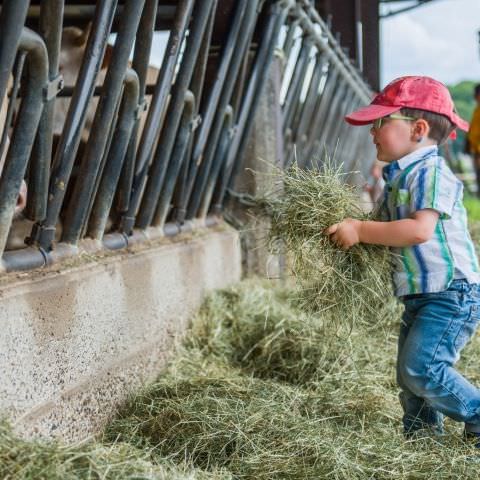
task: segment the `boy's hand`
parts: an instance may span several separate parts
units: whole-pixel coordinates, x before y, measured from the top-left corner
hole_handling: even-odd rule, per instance
[[[330,236],[331,240],[344,250],[347,250],[356,244],[360,242],[360,235],[361,221],[349,218],[346,218],[341,222],[331,226],[326,229],[325,233]]]

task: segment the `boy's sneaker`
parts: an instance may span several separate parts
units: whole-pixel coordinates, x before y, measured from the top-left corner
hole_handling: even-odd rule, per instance
[[[406,440],[418,440],[431,438],[432,439],[438,439],[445,436],[442,426],[434,425],[424,425],[424,427],[413,430],[408,431],[404,431],[404,436]]]
[[[464,431],[464,439],[466,443],[475,447],[476,448],[480,449],[480,432],[474,432]]]

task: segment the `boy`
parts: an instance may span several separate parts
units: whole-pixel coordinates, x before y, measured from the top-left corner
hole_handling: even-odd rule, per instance
[[[361,221],[348,218],[328,228],[326,232],[340,247],[347,249],[359,242],[389,246],[394,253],[393,280],[395,293],[405,305],[398,345],[397,380],[401,389],[400,401],[404,411],[403,422],[406,437],[427,430],[437,433],[443,432],[443,414],[465,423],[465,433],[480,449],[480,391],[453,368],[463,347],[473,334],[480,319],[480,273],[472,241],[466,227],[466,213],[462,203],[463,185],[453,174],[438,153],[438,146],[453,134],[456,127],[468,131],[468,124],[455,113],[453,102],[446,87],[430,77],[409,76],[393,80],[369,105],[346,116],[346,121],[354,125],[373,124],[370,132],[377,150],[378,160],[388,163],[382,172],[386,182],[382,206],[387,221]]]

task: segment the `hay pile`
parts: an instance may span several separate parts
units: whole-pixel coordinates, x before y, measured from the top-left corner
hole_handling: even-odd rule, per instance
[[[395,304],[391,299],[391,263],[388,249],[380,246],[359,244],[347,251],[340,250],[324,232],[326,228],[348,217],[364,220],[371,217],[359,208],[359,196],[355,188],[344,183],[345,173],[327,161],[320,168],[306,171],[295,165],[286,170],[277,170],[275,184],[282,186],[257,200],[257,211],[268,217],[271,223],[269,245],[273,252],[280,252],[284,246],[291,262],[292,272],[299,286],[298,296],[301,308],[328,313],[331,324],[351,326],[364,321],[371,323],[381,322],[395,310]]]
[[[203,472],[192,468],[181,462],[174,464],[164,459],[153,460],[148,449],[137,449],[130,444],[117,442],[111,443],[105,443],[90,441],[75,445],[68,446],[58,442],[32,441],[23,440],[16,436],[4,421],[0,426],[0,479],[5,480],[115,480],[123,479],[146,480],[231,480],[231,474],[219,472]]]
[[[448,436],[405,441],[401,433],[401,416],[394,371],[398,318],[386,321],[379,327],[341,328],[333,338],[320,315],[301,312],[286,288],[273,288],[271,284],[248,281],[212,295],[193,323],[189,338],[162,377],[131,398],[108,427],[101,442],[91,442],[71,447],[17,440],[5,429],[0,429],[0,478],[13,479],[239,479],[352,480],[458,479],[473,480],[478,478],[479,451],[460,442],[461,427],[453,422],[447,423]],[[468,347],[463,359],[463,371],[479,384],[480,345],[478,339]]]
[[[269,316],[274,314],[274,322],[288,326],[297,310],[283,290],[274,293],[263,284],[245,282],[240,286],[215,294],[196,322],[208,322],[204,330],[213,333],[214,337],[203,336],[188,342],[188,350],[172,364],[166,375],[131,400],[107,430],[107,439],[130,443],[137,448],[145,448],[152,452],[152,458],[187,461],[202,469],[222,468],[241,479],[408,479],[477,479],[479,452],[460,441],[460,425],[447,421],[447,437],[405,441],[401,433],[401,416],[394,371],[398,319],[385,323],[385,330],[374,328],[355,329],[336,341],[326,336],[322,342],[330,347],[330,355],[317,357],[319,374],[303,376],[307,370],[298,356],[285,355],[279,368],[278,353],[290,339],[301,352],[310,339],[287,328],[279,335],[275,335],[272,328],[254,330],[253,323],[270,324]],[[468,375],[480,380],[475,364],[480,360],[478,340],[465,355]],[[248,348],[255,350],[255,343],[262,347],[254,354],[241,356]],[[221,319],[215,332],[211,331],[216,322],[210,318]],[[271,305],[257,311],[262,300]],[[197,324],[192,331],[202,333],[202,326]],[[239,322],[231,321],[240,313],[243,318]],[[298,309],[299,318],[307,318]],[[285,373],[286,382],[278,380]]]
[[[199,350],[206,357],[212,356],[221,361],[242,369],[246,373],[260,378],[273,379],[299,385],[317,380],[348,361],[348,337],[340,331],[332,333],[327,322],[317,315],[300,310],[291,297],[293,292],[286,288],[271,288],[269,282],[247,281],[229,289],[216,292],[206,299],[193,324],[186,342],[187,348]]]

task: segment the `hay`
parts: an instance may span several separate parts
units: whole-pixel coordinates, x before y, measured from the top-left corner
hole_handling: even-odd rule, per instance
[[[282,186],[257,200],[257,211],[269,217],[271,224],[269,243],[273,252],[280,252],[284,246],[291,260],[292,272],[299,285],[298,297],[302,309],[327,312],[332,324],[352,326],[366,321],[370,324],[384,321],[396,308],[391,296],[391,260],[389,250],[382,246],[359,244],[347,251],[339,249],[324,232],[326,228],[348,217],[364,220],[371,217],[360,209],[358,191],[344,182],[345,174],[327,161],[320,169],[304,170],[295,164],[285,171],[278,169],[276,183]]]
[[[226,290],[217,291],[208,297],[193,321],[191,329],[186,341],[186,346],[200,350],[204,356],[214,356],[219,359],[258,377],[273,379],[299,385],[308,383],[323,377],[340,364],[347,364],[349,351],[348,345],[347,332],[337,331],[333,336],[323,319],[317,315],[300,311],[291,301],[291,292],[285,288],[272,288],[271,283],[250,280]]]
[[[91,441],[69,446],[53,441],[27,441],[16,436],[4,421],[0,426],[0,479],[5,480],[115,480],[123,479],[140,480],[228,480],[232,478],[229,474],[217,472],[210,473],[198,471],[179,461],[177,466],[163,459],[152,460],[151,453],[148,449],[139,450],[127,443],[103,443]]]
[[[255,322],[268,324],[268,316],[274,314],[276,321],[288,326],[296,312],[284,290],[267,293],[264,284],[257,286],[251,280],[213,297],[201,316],[212,316],[208,330],[223,316],[231,320],[218,323],[214,341],[205,336],[187,342],[189,349],[171,365],[168,373],[131,400],[108,429],[108,439],[132,443],[135,447],[151,449],[152,455],[174,461],[186,459],[201,469],[224,468],[235,478],[248,479],[412,479],[478,479],[477,451],[460,440],[460,425],[447,421],[448,436],[404,441],[400,426],[401,413],[394,374],[397,321],[381,329],[353,329],[344,346],[327,337],[323,340],[330,348],[331,355],[323,361],[323,375],[313,375],[314,380],[291,385],[267,378],[270,364],[273,378],[278,378],[278,362],[269,363],[269,351],[274,359],[286,338],[265,332],[270,342],[263,343],[261,328],[254,334],[253,319],[230,323],[233,318],[247,307],[251,316],[262,302],[271,303],[256,314]],[[475,364],[479,361],[478,342],[467,349],[463,363],[469,377],[480,380]],[[257,344],[263,344],[262,354],[253,362],[251,357],[234,356],[235,348],[247,349],[257,333]],[[296,336],[297,346],[301,351],[310,339]],[[292,357],[290,367],[283,367],[291,374],[301,361]],[[306,318],[304,314],[297,311],[299,318]],[[261,369],[261,359],[268,365]],[[336,362],[335,353],[342,359]]]
[[[405,441],[400,431],[400,410],[394,373],[398,318],[375,328],[356,328],[343,337],[327,337],[321,317],[302,312],[291,301],[289,290],[249,281],[211,296],[192,326],[191,336],[162,377],[131,398],[107,429],[101,442],[90,442],[69,447],[56,443],[25,442],[14,437],[6,427],[0,428],[0,479],[198,479],[329,479],[344,480],[477,479],[479,452],[461,442],[459,424],[447,423],[448,436]],[[466,349],[461,363],[468,377],[480,382],[478,367],[480,346],[478,339]],[[315,356],[309,334],[325,333],[322,344],[326,355]],[[305,330],[300,329],[302,321],[309,324]],[[295,348],[306,355],[295,354]]]

